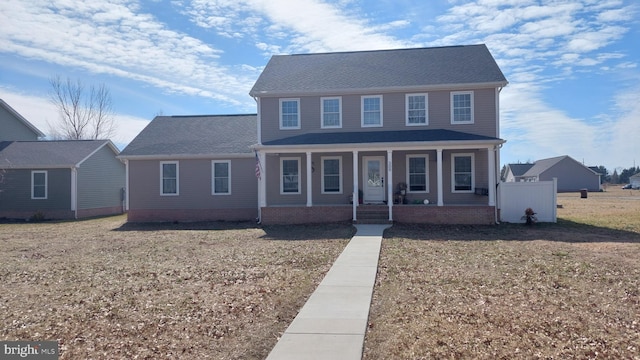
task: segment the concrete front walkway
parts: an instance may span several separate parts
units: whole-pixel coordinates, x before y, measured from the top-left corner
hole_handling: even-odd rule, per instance
[[[364,338],[367,327],[368,315],[376,276],[383,231],[392,225],[356,225],[357,231],[329,271],[270,353],[266,360],[305,360],[309,359],[328,360],[360,360],[362,356]]]

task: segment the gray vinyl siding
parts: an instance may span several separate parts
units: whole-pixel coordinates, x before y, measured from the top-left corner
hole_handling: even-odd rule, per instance
[[[311,132],[333,132],[366,131],[427,129],[444,129],[494,137],[498,136],[496,126],[496,89],[492,88],[472,89],[474,96],[474,124],[451,124],[450,91],[419,91],[388,93],[383,94],[377,93],[350,95],[342,95],[342,128],[321,129],[321,97],[326,96],[338,96],[334,94],[327,94],[322,96],[290,97],[300,99],[300,129],[280,130],[279,98],[273,97],[260,98],[262,142],[289,137]],[[424,93],[428,94],[428,126],[406,126],[405,94]],[[383,95],[383,127],[361,127],[361,95]]]
[[[214,159],[203,159],[179,160],[179,196],[160,196],[160,160],[129,160],[129,209],[230,209],[257,208],[257,179],[255,175],[255,159],[253,156],[249,158],[233,159],[218,158]],[[212,160],[231,160],[231,195],[212,195]]]
[[[77,198],[78,209],[93,209],[97,208],[122,206],[121,191],[125,186],[125,165],[119,160],[115,158],[116,154],[107,146],[103,146],[102,148],[81,164],[77,171],[78,200]]]
[[[15,118],[14,116],[1,106],[0,107],[0,141],[33,141],[38,139],[38,136],[26,125],[20,120]]]
[[[71,210],[71,169],[34,169],[14,170],[8,169],[4,175],[3,181],[0,185],[0,211],[34,211],[32,212],[51,210]],[[31,170],[47,171],[47,199],[31,199]]]
[[[600,187],[599,176],[589,169],[580,163],[570,158],[566,158],[539,175],[539,181],[552,181],[554,177],[558,179],[557,187],[557,191],[560,192],[579,191],[581,189],[587,189],[590,191],[599,191]]]

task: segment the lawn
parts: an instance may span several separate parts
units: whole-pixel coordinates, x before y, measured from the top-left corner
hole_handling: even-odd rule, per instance
[[[269,227],[259,228],[252,224],[233,223],[129,225],[122,216],[82,221],[28,224],[0,224],[0,339],[5,340],[58,340],[62,359],[264,359],[355,231],[350,225]]]
[[[589,193],[588,199],[581,199],[577,193],[559,194],[558,224],[537,224],[532,227],[517,224],[503,224],[499,226],[422,226],[396,225],[385,234],[364,349],[364,359],[429,359],[452,358],[494,359],[533,358],[556,359],[577,358],[584,359],[607,358],[640,359],[640,191],[623,191],[612,188],[603,193]]]

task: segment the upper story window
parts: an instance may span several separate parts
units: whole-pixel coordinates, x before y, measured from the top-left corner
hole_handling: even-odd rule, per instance
[[[327,194],[338,194],[342,193],[342,182],[341,161],[341,157],[322,157],[322,193]]]
[[[381,127],[383,124],[383,100],[381,95],[374,96],[361,96],[361,127]]]
[[[281,158],[281,168],[280,166],[281,173],[280,180],[281,178],[280,186],[281,194],[300,194],[300,158]]]
[[[31,171],[31,199],[47,199],[48,195],[48,175],[47,171]]]
[[[474,158],[473,154],[452,154],[452,192],[461,192],[466,193],[473,192],[474,184]]]
[[[300,129],[300,99],[280,99],[280,129]]]
[[[160,183],[160,195],[179,195],[179,163],[176,161],[164,161],[160,163],[160,170],[161,174]]]
[[[428,125],[428,94],[406,94],[406,126]]]
[[[463,92],[451,92],[451,124],[469,124],[474,122],[473,93],[472,91],[467,91]]]
[[[321,100],[321,117],[322,121],[321,128],[342,128],[342,114],[341,97],[322,97]]]
[[[407,172],[408,186],[407,190],[410,192],[424,193],[429,192],[428,177],[428,155],[407,155]]]
[[[212,163],[212,195],[231,195],[231,173],[230,169],[231,165],[231,160],[213,160]]]

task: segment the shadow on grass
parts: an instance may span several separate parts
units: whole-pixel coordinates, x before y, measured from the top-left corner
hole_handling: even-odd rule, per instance
[[[112,231],[181,231],[186,230],[195,231],[239,230],[252,229],[261,229],[266,233],[259,238],[267,240],[299,240],[338,239],[344,238],[349,239],[355,234],[356,230],[350,223],[309,224],[305,225],[260,225],[253,222],[236,222],[215,221],[211,222],[169,222],[147,223],[125,223]]]
[[[599,242],[640,243],[640,234],[635,232],[594,226],[567,220],[559,219],[557,223],[539,223],[532,226],[527,226],[523,224],[513,224],[505,223],[498,225],[421,225],[397,224],[385,231],[384,238],[402,238],[414,240],[463,240],[471,241],[476,240],[487,241],[494,240],[517,241],[545,240],[563,242]]]

